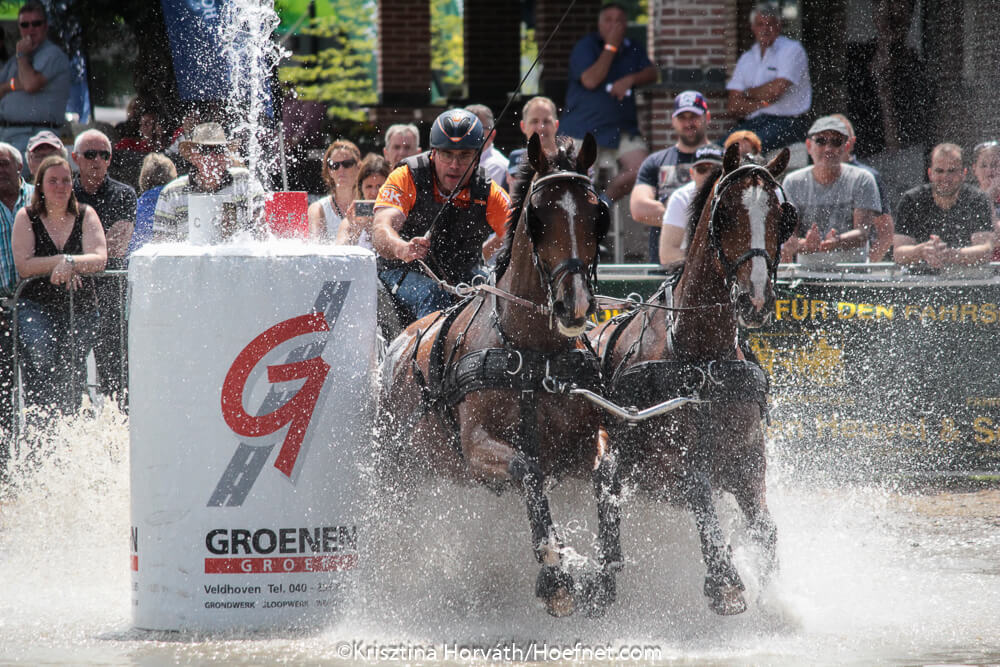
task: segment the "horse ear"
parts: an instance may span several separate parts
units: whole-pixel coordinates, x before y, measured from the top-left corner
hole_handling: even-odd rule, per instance
[[[596,159],[597,153],[597,148],[596,141],[589,131],[584,138],[582,146],[577,154],[576,163],[576,173],[586,174],[589,169]]]
[[[778,155],[769,162],[766,167],[773,177],[777,178],[784,172],[788,165],[790,158],[790,150],[786,147],[780,151]]]
[[[537,174],[543,174],[547,172],[548,168],[548,161],[541,147],[540,138],[538,134],[534,133],[529,140],[528,145],[528,158],[529,162]]]
[[[726,149],[723,162],[724,173],[730,173],[740,166],[741,157],[739,151],[739,142],[735,142]]]

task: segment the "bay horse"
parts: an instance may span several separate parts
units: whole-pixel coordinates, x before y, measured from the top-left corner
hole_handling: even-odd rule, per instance
[[[545,154],[536,135],[528,142],[527,158],[514,189],[511,213],[493,282],[450,309],[415,321],[390,345],[382,365],[376,440],[381,449],[377,465],[382,476],[403,481],[424,471],[501,488],[511,484],[525,496],[534,554],[541,565],[535,591],[552,615],[563,616],[575,610],[574,586],[552,518],[545,489],[546,480],[567,473],[594,473],[604,458],[597,435],[601,414],[584,399],[558,392],[558,387],[572,384],[600,391],[600,363],[584,335],[588,317],[597,310],[593,293],[599,246],[609,227],[609,215],[586,174],[596,157],[596,142],[588,133],[577,155],[572,155],[572,141],[560,143],[556,154]]]
[[[763,581],[776,569],[776,528],[765,502],[765,438],[762,424],[767,408],[768,379],[747,348],[740,345],[740,327],[761,327],[774,309],[774,287],[780,247],[797,225],[796,213],[776,179],[787,167],[790,152],[785,149],[765,166],[741,163],[736,144],[725,153],[721,174],[705,182],[690,206],[687,256],[673,290],[668,283],[643,306],[592,331],[590,336],[600,355],[610,398],[618,403],[643,408],[686,394],[700,400],[636,425],[608,424],[612,448],[618,459],[619,479],[659,498],[671,499],[677,496],[693,511],[707,572],[703,588],[713,611],[725,615],[744,612],[743,584],[721,530],[712,495],[715,487],[733,494],[763,555]]]

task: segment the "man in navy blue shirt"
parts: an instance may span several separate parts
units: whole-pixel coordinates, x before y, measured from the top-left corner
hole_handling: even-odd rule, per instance
[[[598,16],[598,31],[587,35],[576,44],[571,54],[565,112],[560,121],[560,134],[573,137],[579,144],[588,131],[595,136],[599,149],[597,168],[619,169],[606,188],[607,195],[613,200],[620,199],[630,191],[640,164],[648,154],[648,149],[639,132],[634,87],[655,82],[659,72],[651,62],[643,49],[626,38],[627,14],[622,5],[610,3],[603,6]]]

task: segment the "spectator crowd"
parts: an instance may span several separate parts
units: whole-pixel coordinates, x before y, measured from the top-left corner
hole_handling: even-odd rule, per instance
[[[600,9],[595,28],[571,52],[565,110],[547,97],[533,96],[520,109],[519,125],[526,141],[536,134],[545,153],[555,152],[565,136],[578,144],[590,132],[600,148],[595,173],[609,202],[629,197],[630,217],[648,229],[648,261],[667,265],[684,260],[688,207],[697,188],[720,173],[724,148],[737,143],[745,160],[762,161],[763,155],[802,141],[811,163],[786,175],[782,187],[799,212],[799,227],[781,249],[783,261],[819,268],[837,263],[893,261],[919,272],[990,262],[995,256],[1000,198],[1000,142],[987,140],[968,152],[955,143],[940,143],[929,152],[926,184],[915,183],[894,205],[878,172],[854,158],[855,133],[850,119],[841,114],[814,117],[807,53],[799,42],[782,35],[781,13],[769,4],[756,7],[749,18],[754,45],[740,57],[728,81],[724,112],[736,121],[722,147],[707,139],[712,110],[707,97],[696,89],[677,93],[670,111],[674,143],[650,147],[638,129],[635,89],[657,80],[658,71],[641,46],[626,38],[626,8],[611,2]],[[62,138],[70,68],[65,54],[48,39],[45,7],[32,0],[19,9],[17,51],[4,65],[0,101],[0,272],[6,297],[0,329],[0,427],[11,432],[16,347],[25,405],[71,413],[80,408],[86,356],[94,352],[100,392],[127,410],[128,365],[123,340],[124,287],[120,278],[95,275],[126,268],[129,256],[146,243],[187,240],[191,195],[221,194],[239,210],[260,210],[266,193],[247,169],[222,113],[194,104],[175,128],[166,127],[156,109],[140,100],[130,107],[128,120],[114,134],[89,128],[65,143]],[[445,111],[430,124],[428,150],[421,149],[421,130],[416,124],[393,124],[382,133],[383,153],[363,155],[355,143],[339,137],[324,150],[320,166],[324,189],[308,207],[306,234],[311,241],[363,246],[378,254],[380,320],[410,321],[448,305],[452,299],[416,262],[436,258],[438,274],[451,282],[467,282],[482,274],[500,245],[525,148],[504,155],[494,144],[496,118],[487,105]],[[113,178],[109,172],[116,158],[135,167],[132,185]]]

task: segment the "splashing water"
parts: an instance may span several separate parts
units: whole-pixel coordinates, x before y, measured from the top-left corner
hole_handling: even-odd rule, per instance
[[[274,114],[271,86],[274,71],[281,59],[289,53],[270,38],[281,21],[274,9],[273,0],[241,0],[223,3],[219,26],[224,58],[229,65],[230,77],[230,91],[227,107],[228,116],[234,121],[233,133],[243,141],[249,170],[259,182],[266,185],[277,170],[281,151],[272,141],[275,133],[269,130],[267,117]]]
[[[648,647],[658,652],[639,664],[683,662],[690,664],[909,664],[921,662],[995,662],[1000,660],[1000,568],[999,493],[908,495],[872,487],[796,486],[795,471],[772,465],[769,502],[779,529],[780,572],[771,587],[758,597],[752,577],[747,578],[750,611],[726,619],[710,613],[700,590],[704,571],[690,514],[632,496],[623,516],[623,543],[628,563],[619,578],[619,599],[604,619],[550,618],[532,594],[537,568],[531,555],[523,501],[514,493],[499,495],[479,487],[427,479],[406,498],[379,496],[365,539],[367,552],[354,598],[326,629],[318,632],[207,635],[131,631],[128,555],[129,514],[127,420],[110,406],[98,416],[56,419],[43,441],[48,451],[32,463],[22,450],[0,507],[0,662],[6,664],[122,664],[176,662],[354,664],[382,649],[384,665],[409,655],[409,663],[431,654],[452,664],[468,660],[461,648],[541,651],[576,646]],[[591,555],[595,513],[588,483],[568,481],[553,489],[551,505],[568,543],[583,555]],[[743,544],[741,521],[730,501],[720,507],[742,571],[752,570],[752,555]]]

